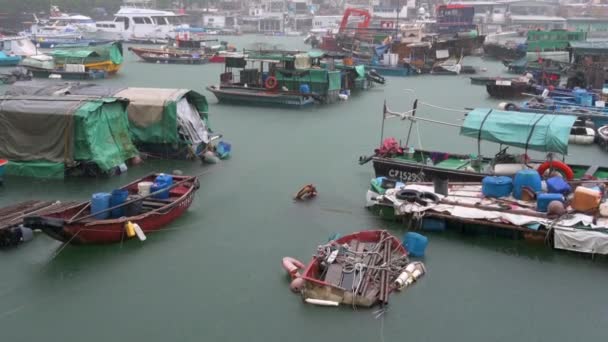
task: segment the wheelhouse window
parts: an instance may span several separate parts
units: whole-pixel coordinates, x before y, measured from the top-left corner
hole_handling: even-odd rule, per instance
[[[154,17],[154,19],[156,23],[156,25],[167,25],[167,23],[165,17]]]
[[[145,24],[153,24],[152,19],[148,17],[144,17],[143,19],[144,19]]]
[[[134,23],[135,24],[144,24],[145,22],[143,17],[134,17],[132,18]]]

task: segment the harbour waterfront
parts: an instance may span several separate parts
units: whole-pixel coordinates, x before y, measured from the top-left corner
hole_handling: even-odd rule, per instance
[[[401,237],[404,228],[378,220],[364,209],[364,194],[373,173],[370,165],[358,166],[358,156],[368,154],[380,143],[381,109],[385,99],[392,110],[409,111],[413,97],[438,106],[460,109],[467,107],[495,107],[498,101],[489,99],[484,88],[470,85],[467,75],[388,78],[387,84],[337,104],[300,110],[272,109],[221,105],[203,88],[217,83],[222,65],[195,66],[146,64],[128,52],[122,70],[116,77],[100,81],[104,84],[132,86],[189,88],[205,93],[210,103],[210,125],[235,146],[232,159],[217,165],[201,167],[199,163],[150,160],[118,177],[107,179],[36,180],[13,178],[0,189],[0,206],[31,198],[73,200],[85,200],[94,192],[109,190],[152,171],[183,170],[187,175],[209,170],[200,180],[202,186],[189,212],[164,231],[151,234],[146,242],[131,241],[121,245],[86,247],[69,246],[60,250],[60,243],[39,234],[32,243],[2,253],[0,268],[5,271],[0,281],[0,326],[7,341],[81,341],[129,340],[134,341],[286,341],[332,340],[373,341],[421,340],[491,341],[523,340],[550,341],[595,340],[604,337],[608,313],[604,295],[608,263],[498,238],[431,234],[425,260],[429,272],[417,285],[393,297],[384,320],[376,320],[369,310],[336,309],[307,306],[290,292],[280,261],[286,254],[307,262],[313,247],[326,241],[330,234],[385,227]],[[476,140],[460,137],[456,128],[420,123],[420,141],[425,149],[467,153],[477,150]],[[277,42],[284,48],[306,49],[299,37],[242,36],[225,38],[241,49],[256,41]],[[608,164],[608,156],[597,147],[570,146],[569,162]],[[417,115],[458,123],[464,113],[421,106]],[[293,203],[290,197],[305,183],[315,183],[320,197],[308,203]],[[409,125],[405,122],[388,120],[385,135],[404,139]],[[487,67],[488,76],[504,71],[501,64],[470,57],[463,64]],[[489,156],[497,152],[496,145],[483,144],[482,153]],[[416,127],[413,139],[418,144]]]

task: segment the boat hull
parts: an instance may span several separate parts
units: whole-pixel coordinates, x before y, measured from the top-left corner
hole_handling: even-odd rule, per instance
[[[310,106],[314,104],[314,99],[310,96],[295,94],[291,94],[277,93],[261,90],[237,88],[231,88],[223,89],[212,86],[206,89],[215,95],[219,102],[226,103],[244,105],[250,105],[276,107],[300,108]]]
[[[179,197],[159,208],[136,216],[122,217],[117,219],[89,220],[78,222],[70,223],[71,219],[88,206],[88,202],[82,203],[65,211],[44,217],[28,217],[25,221],[30,227],[39,229],[54,239],[66,243],[79,245],[84,244],[104,244],[117,243],[128,239],[125,226],[127,222],[138,224],[144,233],[151,233],[161,229],[185,213],[193,202],[195,194],[198,189],[198,181],[194,179],[187,187],[177,193]],[[152,180],[158,175],[152,175],[132,183],[122,188],[134,190],[139,182]],[[186,176],[173,176],[175,182],[187,180]],[[170,190],[173,196],[174,190]]]
[[[375,156],[371,159],[376,177],[385,177],[406,183],[417,182],[432,182],[435,178],[444,179],[454,182],[480,182],[484,177],[495,175],[491,173],[489,166],[492,160],[491,158],[484,158],[481,162],[481,167],[474,169],[470,166],[470,156],[444,153],[421,151],[415,153],[422,153],[426,156],[438,154],[450,157],[444,163],[440,162],[430,165],[420,162],[397,158],[387,158]],[[594,168],[590,165],[568,164],[574,173],[574,181],[586,178],[608,179],[608,168],[600,166]],[[521,164],[499,164],[502,171],[497,173],[504,176],[504,170],[509,170],[514,166],[521,166]],[[545,160],[531,160],[528,165],[535,168],[542,164]],[[516,171],[517,167],[512,169]]]
[[[353,290],[331,284],[320,279],[319,268],[321,261],[315,256],[307,265],[301,277],[305,280],[305,286],[302,292],[303,299],[312,299],[335,302],[350,305],[354,305],[366,307],[370,307],[377,303],[377,299],[359,295],[354,295]],[[379,230],[371,230],[358,232],[344,236],[335,240],[336,244],[342,245],[347,244],[354,240],[365,243],[378,242],[384,238],[391,242],[392,248],[397,255],[407,256],[407,252],[399,240],[394,236],[385,231]],[[389,291],[393,291],[392,287]]]

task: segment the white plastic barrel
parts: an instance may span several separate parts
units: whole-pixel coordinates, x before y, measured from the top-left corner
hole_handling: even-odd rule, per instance
[[[150,194],[150,190],[153,184],[152,182],[139,182],[138,185],[138,194],[141,196],[146,196]]]

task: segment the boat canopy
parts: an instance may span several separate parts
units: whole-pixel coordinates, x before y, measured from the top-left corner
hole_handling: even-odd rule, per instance
[[[19,82],[9,88],[6,93],[12,95],[79,95],[120,98],[129,100],[127,109],[129,130],[132,140],[137,144],[195,144],[208,142],[208,104],[204,95],[188,89],[140,88],[111,87],[87,83],[70,82],[66,83],[36,82]]]
[[[88,63],[111,61],[113,64],[120,65],[123,61],[122,46],[120,42],[112,42],[114,43],[87,46],[63,47],[52,51],[51,54],[57,61],[68,61],[72,60],[77,61],[82,60],[84,57]]]
[[[128,103],[125,99],[78,96],[62,97],[26,95],[28,96],[0,96],[0,156],[15,163],[42,162],[68,167],[77,162],[93,162],[104,172],[139,154],[129,137],[127,119],[125,114]],[[62,173],[53,177],[64,177]]]
[[[575,116],[554,115],[524,112],[503,111],[485,108],[478,108],[468,113],[461,129],[460,135],[477,139],[495,142],[501,144],[539,151],[567,154],[570,131],[576,120]]]

